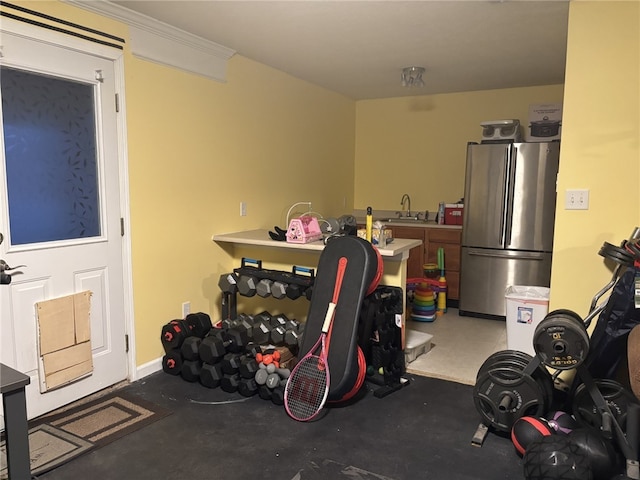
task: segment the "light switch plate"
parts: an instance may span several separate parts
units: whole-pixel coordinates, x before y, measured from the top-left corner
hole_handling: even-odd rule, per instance
[[[566,190],[565,199],[565,210],[589,210],[589,189],[573,189],[571,190]]]

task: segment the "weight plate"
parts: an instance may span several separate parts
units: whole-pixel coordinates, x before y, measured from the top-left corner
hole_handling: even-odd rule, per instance
[[[536,328],[534,332],[533,343],[534,349],[543,364],[558,370],[567,370],[575,368],[586,360],[589,350],[589,337],[584,324],[573,315],[562,313],[556,313],[552,315],[547,315]]]
[[[496,367],[482,373],[476,383],[473,394],[475,406],[482,418],[483,423],[503,432],[510,432],[513,423],[522,416],[529,415],[542,416],[545,410],[545,396],[542,388],[532,376],[526,375],[516,367]]]
[[[594,381],[596,386],[602,394],[613,416],[623,430],[626,431],[626,420],[628,408],[631,403],[637,403],[635,396],[616,381],[608,379],[596,379]],[[584,382],[578,386],[573,396],[572,407],[572,412],[577,421],[585,425],[592,426],[600,430],[602,427],[602,417]]]
[[[627,266],[633,265],[633,256],[627,252],[625,248],[616,246],[611,244],[605,241],[601,248],[598,253],[598,254],[615,262]]]
[[[487,358],[478,371],[477,378],[483,373],[493,368],[500,367],[507,367],[514,366],[518,367],[520,372],[524,371],[527,366],[534,359],[528,353],[516,350],[503,350],[494,353]],[[533,373],[532,375],[542,388],[545,395],[545,399],[547,410],[551,406],[554,400],[554,388],[552,376],[544,366],[540,365]]]

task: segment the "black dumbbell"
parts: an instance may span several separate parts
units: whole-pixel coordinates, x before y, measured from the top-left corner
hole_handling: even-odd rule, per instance
[[[192,334],[201,338],[204,338],[213,327],[210,316],[203,312],[199,312],[188,314],[185,318],[185,320],[189,326]]]
[[[234,294],[238,291],[238,277],[236,273],[230,272],[231,273],[226,273],[220,276],[218,284],[223,293]]]
[[[225,354],[221,362],[222,368],[223,373],[227,375],[237,374],[238,372],[244,356],[238,353],[230,352]]]
[[[259,321],[252,329],[252,336],[253,342],[259,345],[263,345],[269,343],[270,339],[271,325],[267,322],[263,321]]]
[[[283,386],[279,386],[275,388],[272,391],[271,399],[274,404],[279,406],[284,405],[284,390],[285,390]]]
[[[192,336],[185,339],[181,346],[180,350],[184,359],[187,360],[200,360],[199,351],[199,347],[202,341],[201,337]]]
[[[258,386],[258,395],[261,399],[266,400],[271,400],[272,398],[273,391],[263,384]]]
[[[286,296],[291,299],[293,300],[297,299],[303,295],[306,288],[302,286],[294,283],[292,284],[288,284],[287,288],[286,289]]]
[[[291,322],[288,324],[284,339],[284,344],[292,350],[298,349],[300,347],[303,335],[304,329],[304,324],[297,322]]]
[[[270,320],[270,323],[272,327],[281,326],[285,326],[289,320],[287,316],[283,313],[272,316]]]
[[[163,372],[173,375],[180,375],[183,361],[183,359],[180,349],[173,349],[168,352],[163,356],[162,361]]]
[[[216,388],[219,386],[223,376],[222,368],[220,363],[215,364],[215,365],[204,363],[201,368],[199,378],[202,385],[209,388]]]
[[[242,378],[249,378],[253,379],[256,372],[259,368],[258,364],[255,358],[249,356],[245,356],[241,359],[238,371]]]
[[[258,391],[258,386],[253,378],[241,378],[238,385],[237,390],[242,396],[249,397],[255,395]]]
[[[220,383],[220,387],[225,391],[231,393],[236,392],[240,383],[240,376],[237,374],[228,375],[226,373],[222,378]]]
[[[218,334],[209,335],[202,340],[199,346],[198,351],[200,359],[205,363],[214,364],[219,362],[227,352],[227,346],[229,343],[224,341],[221,337],[221,333],[219,331]]]
[[[306,299],[310,301],[312,298],[313,290],[313,286],[309,286],[305,291],[304,294],[306,298]]]
[[[284,326],[279,325],[271,329],[270,335],[270,339],[273,344],[277,346],[283,345],[285,341],[286,330]]]
[[[164,325],[161,332],[161,341],[166,353],[173,349],[180,347],[186,338],[192,335],[192,332],[187,322],[181,319],[175,319]]]
[[[182,362],[181,375],[183,379],[189,382],[194,382],[199,381],[202,364],[202,362],[198,360],[186,360]]]

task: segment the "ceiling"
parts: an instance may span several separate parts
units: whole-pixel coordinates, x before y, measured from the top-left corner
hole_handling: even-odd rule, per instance
[[[462,0],[435,1],[369,0],[348,1],[328,0],[249,1],[187,0],[127,0],[112,2],[234,50],[241,55],[356,100],[556,84],[564,83],[564,78],[569,0],[500,1]],[[426,69],[424,87],[403,88],[400,81],[401,69],[408,66],[422,66]]]

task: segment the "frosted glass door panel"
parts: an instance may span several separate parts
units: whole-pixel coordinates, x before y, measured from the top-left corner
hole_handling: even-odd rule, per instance
[[[24,71],[2,66],[0,77],[10,231],[11,245],[18,245],[101,236],[96,141],[94,85]]]

